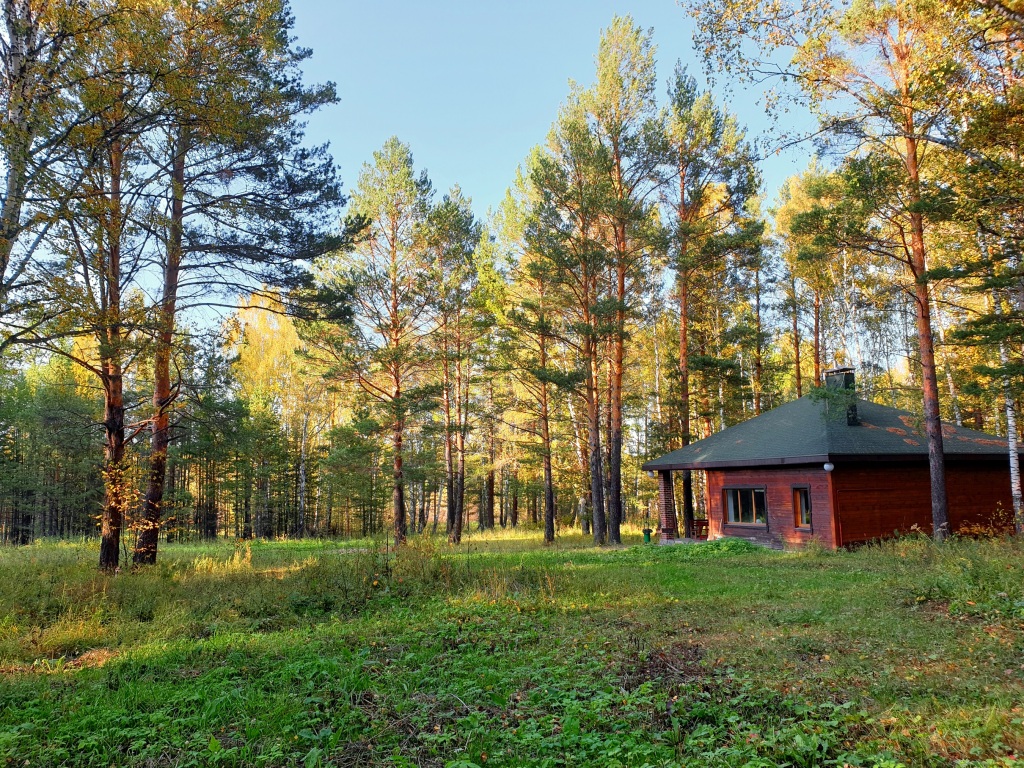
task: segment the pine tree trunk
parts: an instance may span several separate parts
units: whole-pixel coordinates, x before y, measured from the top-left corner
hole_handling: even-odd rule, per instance
[[[416,529],[418,533],[422,534],[425,530],[427,525],[428,486],[425,479],[421,483],[420,506]]]
[[[165,511],[169,510],[171,514],[167,516],[168,527],[167,532],[167,541],[171,542],[175,540],[179,526],[177,518],[177,507],[175,499],[175,492],[179,470],[175,463],[169,459],[167,464],[165,494],[165,499],[171,499],[170,505],[163,504]]]
[[[626,266],[621,255],[616,268],[616,292],[618,303],[616,311],[616,331],[612,340],[610,367],[609,410],[609,422],[608,537],[609,544],[621,544],[621,526],[623,518],[622,483],[623,422],[622,399],[625,335]],[[616,239],[620,254],[625,253],[626,246],[624,225],[617,228]]]
[[[250,461],[246,460],[245,465],[245,470],[243,476],[244,489],[243,504],[243,515],[242,538],[248,540],[253,538],[252,513],[252,469]]]
[[[588,433],[588,444],[591,502],[591,514],[593,525],[593,539],[595,544],[602,545],[606,543],[607,537],[603,476],[601,441],[601,418],[599,398],[600,380],[600,366],[597,341],[591,338],[586,344],[590,366],[587,389]]]
[[[449,542],[457,544],[461,542],[465,518],[465,494],[466,424],[468,405],[468,396],[464,402],[463,395],[463,381],[464,375],[462,359],[458,358],[456,365],[456,465],[455,481],[453,485],[454,497],[454,526],[453,533],[449,535]]]
[[[514,472],[511,477],[510,482],[510,486],[511,498],[509,512],[509,526],[516,529],[519,523],[519,500],[520,502],[518,473]]]
[[[814,387],[821,387],[822,383],[822,366],[821,343],[821,297],[819,289],[815,289],[814,294],[814,324],[813,333],[814,337],[813,342],[814,364]]]
[[[104,474],[105,494],[101,518],[101,540],[99,564],[101,569],[114,570],[119,566],[120,548],[124,515],[131,498],[131,493],[127,485],[124,457],[125,449],[125,412],[123,388],[123,371],[121,362],[123,337],[120,314],[121,302],[121,276],[120,267],[122,227],[121,175],[122,171],[123,151],[120,141],[114,140],[110,152],[110,184],[109,210],[105,215],[104,235],[106,242],[107,271],[104,281],[106,292],[106,315],[99,344],[104,402],[105,458]]]
[[[442,332],[445,338],[442,365],[442,394],[444,437],[445,484],[446,492],[446,532],[449,542],[456,543],[455,536],[457,511],[456,507],[455,480],[455,465],[453,453],[453,442],[455,438],[453,430],[452,382],[450,356],[447,340],[447,320]]]
[[[555,529],[555,516],[552,459],[552,444],[550,432],[550,424],[547,382],[541,382],[541,407],[540,420],[542,443],[543,482],[544,510],[543,516],[544,524],[544,540],[546,544],[554,543]],[[542,346],[542,367],[546,362],[546,349]]]
[[[797,398],[802,397],[801,361],[800,346],[799,319],[799,307],[797,297],[796,279],[791,277],[792,319],[792,327],[794,350],[794,366],[796,390]]]
[[[496,478],[493,466],[488,471],[486,476],[485,491],[485,503],[481,517],[481,529],[490,530],[495,527],[495,504]]]
[[[127,486],[125,459],[125,436],[123,392],[123,380],[120,365],[110,360],[104,366],[104,398],[105,458],[104,475],[106,492],[102,510],[101,527],[100,568],[108,570],[116,569],[119,565],[121,535],[126,507],[130,500],[130,490]]]
[[[260,513],[257,519],[257,536],[264,539],[268,538],[272,535],[270,516],[270,509],[271,491],[268,461],[262,458],[261,463],[260,483],[261,489],[261,498]]]
[[[755,330],[754,363],[752,379],[753,383],[754,414],[759,416],[762,412],[763,362],[762,338],[763,336],[761,310],[761,282],[760,267],[755,272]]]
[[[302,417],[302,423],[300,435],[300,451],[298,469],[297,494],[297,515],[296,536],[301,539],[306,535],[307,521],[307,504],[308,440],[308,422],[309,416],[305,412]]]
[[[170,442],[170,408],[175,398],[171,383],[170,364],[176,315],[176,303],[182,255],[185,171],[187,138],[183,129],[177,138],[171,172],[171,207],[162,295],[158,311],[159,328],[155,345],[154,364],[153,414],[151,424],[151,441],[149,477],[144,499],[142,519],[133,558],[135,564],[152,564],[156,562],[166,476],[167,453]]]
[[[931,487],[933,537],[941,542],[949,533],[943,438],[940,417],[939,395],[930,312],[930,298],[927,277],[927,263],[925,247],[923,214],[919,210],[921,202],[917,144],[910,124],[905,141],[907,168],[910,183],[911,265],[915,281],[914,289],[918,343],[921,361],[925,424],[929,450],[929,464]]]
[[[689,387],[689,325],[688,321],[689,303],[689,273],[680,270],[677,282],[678,286],[680,319],[679,342],[680,402],[680,418],[681,446],[685,447],[691,443]],[[684,472],[684,537],[690,539],[694,534],[694,514],[692,474],[688,470]]]
[[[405,542],[407,535],[407,527],[403,463],[404,420],[400,412],[401,387],[399,382],[395,382],[395,396],[392,401],[395,408],[392,439],[393,461],[393,524],[394,542],[396,547]]]

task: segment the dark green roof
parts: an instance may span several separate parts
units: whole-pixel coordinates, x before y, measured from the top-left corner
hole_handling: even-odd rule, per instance
[[[860,424],[848,426],[845,406],[806,396],[643,464],[644,471],[808,464],[845,459],[926,459],[928,450],[921,417],[905,411],[862,400],[856,402]],[[996,459],[1007,455],[1008,445],[1005,439],[943,422],[944,450],[947,457],[967,459]]]

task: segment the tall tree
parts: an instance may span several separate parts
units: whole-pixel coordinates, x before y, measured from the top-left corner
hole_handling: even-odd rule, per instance
[[[125,375],[140,351],[138,333],[144,321],[140,294],[131,292],[144,266],[144,234],[137,225],[150,178],[144,165],[141,144],[143,133],[152,123],[142,105],[153,82],[143,74],[153,71],[145,59],[146,43],[153,31],[145,16],[125,16],[106,27],[92,58],[82,66],[77,97],[90,106],[91,118],[70,134],[71,149],[63,161],[65,176],[82,179],[81,190],[60,221],[60,240],[55,243],[65,255],[64,269],[49,278],[55,306],[60,308],[59,326],[36,342],[44,344],[63,333],[89,336],[96,346],[69,351],[63,344],[48,345],[53,353],[66,355],[98,377],[104,397],[105,460],[104,465],[105,497],[101,518],[100,568],[115,569],[119,564],[122,529],[126,514],[135,505],[135,491],[126,470],[125,451],[133,435],[126,424]]]
[[[758,181],[751,150],[735,118],[717,106],[709,93],[700,93],[695,81],[678,62],[669,89],[669,102],[665,121],[667,142],[666,165],[668,176],[663,195],[671,213],[671,231],[670,264],[676,275],[675,284],[679,313],[678,354],[679,385],[678,426],[681,446],[689,445],[693,438],[691,427],[691,324],[693,283],[706,275],[706,267],[719,256],[717,241],[732,230],[742,217],[747,200],[757,191]],[[694,512],[692,474],[684,472],[684,536],[692,537]]]
[[[353,380],[377,407],[391,440],[393,528],[396,544],[407,539],[407,510],[403,455],[408,420],[412,411],[430,404],[426,397],[433,392],[424,376],[430,361],[426,342],[430,329],[430,311],[435,293],[431,279],[433,256],[423,237],[430,205],[431,186],[426,173],[415,174],[411,149],[392,136],[374,156],[372,164],[364,164],[351,199],[351,213],[370,222],[364,235],[350,252],[338,253],[330,267],[334,280],[350,292],[355,317],[344,336],[337,337],[329,350],[338,361],[331,374]]]
[[[627,334],[627,319],[635,313],[639,290],[652,249],[660,238],[660,231],[653,225],[652,214],[662,156],[663,133],[655,101],[656,73],[652,30],[645,31],[628,16],[614,18],[609,28],[603,32],[596,57],[597,77],[595,84],[583,94],[583,103],[592,116],[595,135],[607,154],[609,178],[607,207],[602,218],[607,231],[612,279],[610,294],[615,307],[614,328],[610,338],[608,405],[609,410],[608,461],[608,537],[610,543],[621,544],[620,528],[624,511],[622,493],[623,414],[623,375]]]
[[[556,386],[563,381],[554,362],[559,333],[558,323],[559,313],[548,285],[547,262],[528,248],[517,247],[512,244],[523,244],[528,224],[529,206],[528,199],[529,189],[521,176],[513,192],[508,193],[499,211],[500,233],[512,265],[512,271],[505,310],[502,317],[506,332],[503,352],[512,376],[527,392],[532,404],[524,407],[531,418],[524,429],[538,437],[540,444],[542,482],[544,542],[551,545],[555,537],[555,503],[552,419],[555,412],[554,393]]]
[[[558,122],[549,137],[547,151],[533,155],[530,180],[537,199],[527,235],[528,246],[542,261],[551,289],[559,295],[558,304],[563,308],[566,338],[575,351],[574,371],[582,385],[578,388],[586,407],[590,500],[594,543],[603,545],[607,540],[607,523],[602,462],[600,397],[601,389],[602,348],[614,326],[617,304],[604,296],[602,281],[609,267],[608,254],[601,236],[602,223],[611,197],[611,163],[607,150],[593,133],[577,93],[561,110]]]
[[[434,331],[432,340],[436,351],[436,362],[439,368],[444,441],[446,504],[446,530],[450,543],[461,542],[466,480],[466,453],[471,404],[469,398],[474,351],[479,336],[474,294],[478,280],[473,256],[481,236],[481,227],[472,213],[469,202],[456,186],[429,212],[424,232],[426,246],[430,249],[432,265]]]
[[[147,104],[159,126],[149,146],[150,156],[160,169],[164,198],[151,214],[151,223],[164,246],[159,259],[163,281],[155,318],[150,468],[134,562],[151,564],[156,559],[170,430],[170,415],[177,392],[170,369],[179,309],[210,301],[211,291],[231,291],[255,284],[289,286],[302,274],[301,263],[340,245],[329,232],[330,216],[342,200],[330,157],[323,148],[303,149],[302,116],[336,100],[333,86],[304,86],[300,66],[311,52],[291,47],[288,35],[292,22],[285,0],[190,0],[162,15],[162,60],[174,66],[162,77]]]

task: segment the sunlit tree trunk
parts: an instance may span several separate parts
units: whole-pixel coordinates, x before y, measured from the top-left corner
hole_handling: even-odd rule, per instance
[[[795,277],[791,277],[790,282],[792,307],[792,330],[794,350],[794,368],[796,392],[798,398],[802,396],[801,352],[800,348],[799,313],[799,306],[797,298],[797,287]]]
[[[602,545],[607,542],[607,522],[604,496],[603,467],[601,441],[601,414],[599,398],[600,384],[600,357],[598,353],[598,341],[590,337],[585,343],[585,355],[588,361],[589,369],[586,387],[586,399],[588,423],[588,445],[591,501],[591,515],[593,526],[593,539],[595,544]]]
[[[924,220],[921,211],[920,172],[918,162],[919,154],[912,114],[908,113],[904,144],[909,186],[909,206],[911,270],[915,279],[914,293],[918,342],[921,364],[925,425],[928,442],[932,509],[933,535],[936,540],[944,540],[949,533],[944,454],[937,375],[930,311],[931,307],[924,236]]]
[[[548,381],[540,381],[540,425],[542,445],[543,483],[544,509],[544,542],[550,544],[554,542],[555,530],[555,516],[554,493],[552,462],[552,445],[550,429],[549,400]],[[547,370],[547,339],[542,335],[540,342],[540,358],[541,370]]]
[[[162,295],[157,311],[158,327],[154,357],[154,386],[152,402],[154,410],[151,423],[151,445],[148,484],[144,498],[142,519],[133,558],[135,564],[151,564],[156,562],[166,474],[167,453],[170,442],[170,410],[174,397],[170,369],[182,251],[185,169],[187,138],[186,132],[182,129],[177,136],[171,176],[171,206]]]
[[[124,155],[124,147],[118,139],[111,144],[108,156],[110,186],[107,210],[102,213],[101,239],[106,250],[103,266],[105,273],[99,282],[106,294],[101,301],[105,310],[99,343],[104,401],[105,461],[105,496],[101,520],[100,568],[110,570],[119,566],[121,537],[125,514],[131,503],[132,490],[129,486],[124,459],[126,443],[123,369],[122,365],[123,343],[121,280],[121,253],[123,222],[121,191]]]
[[[814,387],[821,387],[822,383],[822,360],[821,337],[821,297],[820,290],[815,288],[814,292],[813,317],[813,343],[814,365]]]

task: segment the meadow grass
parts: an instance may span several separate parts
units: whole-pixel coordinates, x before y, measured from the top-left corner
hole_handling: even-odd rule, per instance
[[[1024,748],[1024,542],[957,540],[940,547],[917,537],[846,552],[772,552],[738,541],[666,547],[642,546],[640,531],[629,530],[622,548],[595,548],[577,534],[544,548],[535,529],[470,535],[459,549],[433,538],[417,539],[396,554],[373,540],[179,544],[164,546],[157,566],[107,576],[97,571],[94,542],[46,542],[0,553],[0,755],[9,765],[52,766],[520,766],[1012,766]]]

